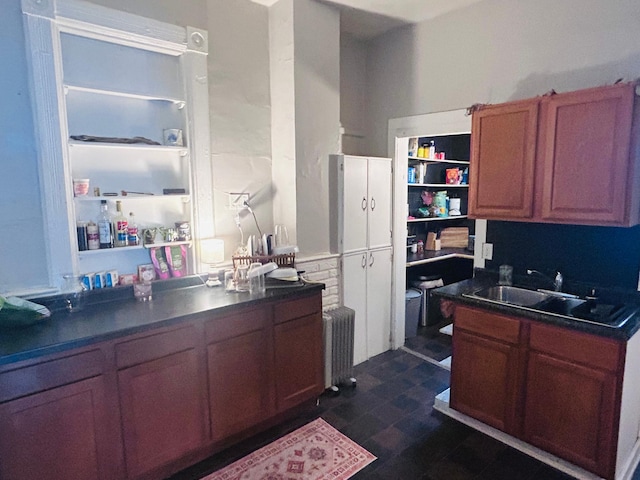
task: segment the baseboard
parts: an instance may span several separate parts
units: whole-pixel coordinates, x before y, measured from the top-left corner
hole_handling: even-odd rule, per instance
[[[439,412],[491,437],[538,460],[580,480],[603,480],[601,476],[596,475],[566,461],[560,458],[550,454],[527,443],[457,411],[453,409],[449,406],[449,402],[450,388],[436,396],[433,409]],[[632,477],[625,477],[625,480],[630,480]],[[616,477],[616,480],[622,480],[624,479]]]

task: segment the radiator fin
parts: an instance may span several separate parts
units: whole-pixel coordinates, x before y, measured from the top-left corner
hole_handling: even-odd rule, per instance
[[[326,311],[323,316],[324,332],[325,360],[325,388],[336,386],[342,383],[348,382],[352,382],[353,376],[354,338],[355,310],[344,306]]]

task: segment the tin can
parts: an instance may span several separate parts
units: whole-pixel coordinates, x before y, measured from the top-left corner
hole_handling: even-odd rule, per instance
[[[85,289],[86,290],[92,290],[94,287],[94,281],[95,275],[90,273],[88,274],[84,274],[81,279],[81,282]]]
[[[88,250],[87,235],[87,226],[88,222],[82,221],[77,221],[77,232],[78,250],[83,251]]]
[[[94,288],[96,289],[105,288],[106,286],[106,272],[102,271],[104,272],[97,272],[95,273],[94,284]]]
[[[113,287],[117,286],[119,282],[119,278],[117,270],[106,271],[105,282],[105,286],[108,287]]]

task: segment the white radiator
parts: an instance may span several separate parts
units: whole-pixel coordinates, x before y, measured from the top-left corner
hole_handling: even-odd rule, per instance
[[[325,355],[325,387],[337,391],[337,386],[341,384],[347,384],[354,387],[356,381],[353,377],[354,335],[355,310],[343,306],[326,311],[323,315]]]

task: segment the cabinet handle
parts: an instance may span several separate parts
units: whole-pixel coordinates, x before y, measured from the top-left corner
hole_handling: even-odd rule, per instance
[[[361,266],[363,269],[366,268],[367,263],[366,254],[363,254],[362,259]]]
[[[362,203],[361,207],[363,211],[366,210],[367,206],[367,201],[366,197],[363,197],[362,202]]]
[[[370,258],[369,267],[372,267],[374,263],[375,259],[373,253],[370,253]]]
[[[371,208],[372,212],[374,210],[376,205],[375,198],[372,197],[370,204],[371,202]]]

